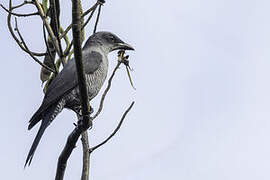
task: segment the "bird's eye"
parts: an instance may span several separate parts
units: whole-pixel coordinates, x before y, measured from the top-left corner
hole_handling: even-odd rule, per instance
[[[109,36],[109,40],[112,42],[116,41],[114,40],[116,39],[112,36]]]

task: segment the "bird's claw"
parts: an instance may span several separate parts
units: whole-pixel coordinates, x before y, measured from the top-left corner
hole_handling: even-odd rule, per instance
[[[94,109],[90,106],[89,114],[84,115],[83,116],[81,107],[78,111],[77,109],[78,125],[77,123],[76,127],[81,127],[85,129],[91,129],[92,127],[92,117],[90,116],[94,111]],[[86,121],[87,121],[87,124],[83,123]]]
[[[79,127],[83,127],[85,130],[90,129],[91,129],[93,124],[92,123],[92,116],[91,118],[90,114],[86,115],[81,115],[79,116],[78,125]],[[87,121],[87,123],[83,123],[86,121]]]

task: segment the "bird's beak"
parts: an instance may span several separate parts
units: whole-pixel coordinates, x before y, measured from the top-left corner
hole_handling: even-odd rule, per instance
[[[113,50],[119,50],[117,49],[121,50],[119,49],[126,50],[135,50],[132,46],[128,44],[123,42],[121,42],[117,43],[117,44],[114,49],[113,47]]]

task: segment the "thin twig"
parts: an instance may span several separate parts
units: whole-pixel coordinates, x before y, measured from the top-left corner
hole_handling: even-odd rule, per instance
[[[88,17],[86,21],[83,25],[81,29],[82,31],[89,22],[93,16],[94,13],[97,7],[97,5],[100,3],[96,3],[95,5],[90,8],[91,9],[93,10],[89,11],[90,12],[91,12],[90,16]],[[73,40],[71,40],[69,47],[64,51],[64,55],[65,57],[68,56],[73,45]],[[68,29],[69,27],[65,30],[66,34],[69,30]],[[61,37],[62,38],[65,34],[62,34]]]
[[[73,45],[73,40],[71,40],[70,44],[68,48],[68,49],[65,50],[64,55],[64,56],[68,56],[71,49]],[[85,27],[93,16],[93,15],[95,11],[95,9],[94,9],[86,21],[83,25],[81,29],[85,28]]]
[[[82,29],[85,28],[85,27],[89,22],[93,16],[93,15],[96,10],[98,4],[97,3],[94,5],[94,9],[92,10],[90,15],[85,22],[82,27]]]
[[[98,111],[96,113],[93,117],[94,120],[101,112],[102,111],[105,98],[111,86],[112,80],[115,74],[121,63],[119,60],[115,68],[114,69],[112,74],[108,81],[107,87],[106,88],[103,94],[102,95]]]
[[[16,36],[13,30],[11,23],[11,18],[12,14],[10,13],[8,13],[7,20],[8,28],[10,32],[10,33],[15,41],[23,51],[28,53],[28,50],[24,49],[26,48],[24,47]],[[31,53],[35,56],[44,56],[48,53],[42,53],[32,52],[31,50]],[[9,0],[9,12],[12,12],[13,8],[12,7],[12,2],[13,1]]]
[[[96,8],[99,3],[98,0],[95,4],[83,13],[82,17],[85,17],[87,15]]]
[[[66,37],[66,35],[72,27],[72,25],[71,23],[61,35],[60,38],[61,40],[65,35]]]
[[[100,4],[98,10],[98,12],[95,24],[94,28],[93,33],[96,33],[98,23],[101,11],[101,8],[102,4]]]
[[[38,12],[26,14],[22,14],[16,13],[11,12],[1,4],[0,3],[0,7],[2,7],[6,12],[18,17],[25,17],[39,15],[39,13]],[[14,9],[13,7],[12,9]]]
[[[17,18],[15,18],[15,30],[18,34],[21,41],[21,42],[24,46],[27,51],[27,52],[34,60],[35,61],[43,67],[47,69],[47,70],[52,72],[55,73],[55,71],[49,67],[45,65],[36,58],[28,48],[18,28],[17,22]]]
[[[101,143],[89,149],[89,153],[91,153],[95,150],[108,142],[119,130],[120,129],[123,122],[126,116],[133,106],[135,102],[133,101],[131,104],[124,113],[121,118],[121,119],[116,128],[108,138],[107,138]]]
[[[57,43],[59,44],[59,53],[60,51],[59,58],[63,65],[65,64],[65,61],[63,59],[63,55],[62,46],[59,37],[59,27],[60,27],[59,23],[60,9],[60,5],[59,0],[49,0],[50,4],[49,9],[50,9],[50,13],[46,13],[48,12],[47,5],[48,7],[48,1],[46,0],[42,0],[42,5],[44,13],[45,14],[50,16],[50,25],[52,29],[54,35],[57,39]],[[47,52],[51,54],[48,55],[46,56],[45,57],[43,61],[44,64],[47,65],[52,68],[57,69],[55,64],[56,50],[56,49],[52,40],[49,35],[48,39],[46,39]],[[40,78],[42,82],[43,83],[48,80],[52,77],[50,72],[43,68],[41,68],[40,77]],[[43,22],[43,26],[44,28],[44,24]]]
[[[112,74],[109,79],[108,82],[107,86],[102,95],[100,102],[99,107],[95,115],[93,116],[93,120],[100,114],[103,108],[104,101],[107,94],[111,86],[113,78],[114,77],[116,72],[120,65],[123,61],[122,61],[124,58],[124,51],[119,51],[118,57],[118,59],[119,57],[118,62],[113,71]]]
[[[69,56],[70,51],[73,46],[73,41],[72,39],[68,47],[64,52],[64,56],[67,57],[65,56]]]
[[[69,47],[70,43],[67,35],[66,35],[63,37],[66,45],[66,47],[64,51],[64,56],[66,51]],[[64,31],[61,26],[59,30],[60,30],[60,35],[61,35],[65,32]],[[62,36],[60,36],[60,37],[61,37]]]
[[[31,1],[23,0],[25,1],[20,4],[16,6],[13,6],[12,9],[15,9],[23,6],[27,4],[35,4]]]
[[[93,15],[93,11],[95,11],[98,4],[99,3],[96,3],[85,12],[83,14],[81,18],[85,17],[87,15],[91,12],[92,12],[90,16],[89,17],[91,18],[88,18],[89,20],[85,22],[82,28],[84,28],[86,26]],[[60,37],[61,40],[69,31],[72,27],[72,23],[71,23],[62,34]]]
[[[50,25],[46,16],[44,13],[44,12],[40,4],[37,0],[33,0],[43,22],[44,23],[48,33],[53,43],[57,53],[59,57],[62,57],[61,60],[64,67],[65,61],[65,59],[62,53],[61,54],[59,43],[56,36],[55,36],[51,26]]]
[[[83,25],[81,29],[85,28],[85,27],[89,22],[93,16],[94,13],[96,8],[95,8],[90,15],[86,21]],[[73,40],[71,40],[70,44],[68,48],[68,49],[65,50],[64,55],[64,56],[68,56],[71,49],[73,45]]]

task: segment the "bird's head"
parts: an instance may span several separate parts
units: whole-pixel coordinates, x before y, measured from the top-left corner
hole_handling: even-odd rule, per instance
[[[134,48],[130,45],[121,40],[121,39],[114,34],[110,32],[100,31],[102,32],[97,32],[90,37],[89,40],[92,40],[90,41],[95,42],[102,46],[102,47],[105,51],[109,53],[110,52],[116,50],[134,50]]]

